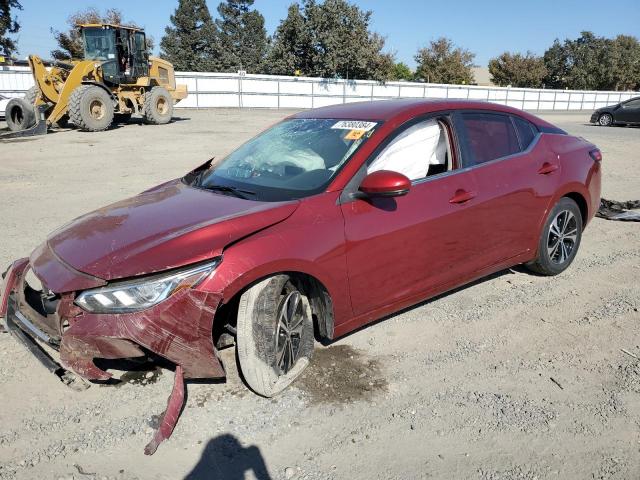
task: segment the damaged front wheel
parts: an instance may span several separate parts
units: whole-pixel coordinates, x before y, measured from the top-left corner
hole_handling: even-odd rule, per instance
[[[240,367],[246,382],[252,390],[265,397],[274,396],[292,383],[307,366],[312,356],[314,344],[313,322],[310,304],[306,296],[288,275],[275,275],[253,286],[242,295],[239,306],[237,325],[237,348]]]

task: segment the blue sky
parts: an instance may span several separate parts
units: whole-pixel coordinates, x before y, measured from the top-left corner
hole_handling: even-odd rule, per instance
[[[614,36],[618,34],[628,34],[640,37],[640,2],[636,0],[618,0],[611,2],[588,0],[542,0],[522,2],[501,0],[486,1],[459,0],[455,1],[359,0],[357,4],[362,8],[372,11],[372,28],[387,38],[387,50],[395,52],[399,61],[403,61],[413,67],[415,51],[439,36],[447,36],[457,44],[476,53],[476,64],[486,66],[490,58],[506,50],[524,52],[528,50],[541,54],[557,38],[576,38],[581,30],[590,30],[601,36]],[[177,0],[79,0],[56,2],[53,8],[51,0],[20,0],[24,8],[18,13],[22,29],[19,35],[19,54],[21,59],[32,52],[47,57],[55,45],[50,28],[65,29],[65,19],[73,12],[91,6],[104,8],[108,6],[120,9],[126,18],[144,26],[158,45],[170,16],[177,4]],[[254,6],[265,16],[267,31],[271,35],[285,14],[292,0],[256,0]],[[219,0],[208,0],[211,13],[215,16]]]

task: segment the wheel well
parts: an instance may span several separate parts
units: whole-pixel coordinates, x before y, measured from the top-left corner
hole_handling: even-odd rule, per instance
[[[102,89],[109,94],[110,97],[115,101],[115,97],[112,91],[104,84],[100,82],[94,81],[83,81],[81,85],[94,86],[100,87]]]
[[[316,337],[320,340],[333,338],[334,324],[334,316],[332,300],[325,286],[317,278],[302,272],[285,272],[275,272],[270,276],[284,273],[290,276],[292,281],[298,289],[306,295],[309,300],[311,307]],[[267,277],[263,277],[248,285],[242,289],[231,298],[220,305],[216,312],[213,327],[214,345],[222,334],[230,330],[234,331],[236,326],[239,302],[241,297],[247,290]]]
[[[584,197],[579,193],[575,192],[570,192],[563,196],[571,199],[575,201],[579,208],[581,213],[583,227],[586,223],[588,218],[588,206],[586,201]]]

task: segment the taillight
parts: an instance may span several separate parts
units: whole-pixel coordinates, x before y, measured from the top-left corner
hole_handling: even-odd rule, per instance
[[[598,149],[594,149],[589,152],[589,156],[596,162],[601,162],[602,160],[602,154],[600,150]]]

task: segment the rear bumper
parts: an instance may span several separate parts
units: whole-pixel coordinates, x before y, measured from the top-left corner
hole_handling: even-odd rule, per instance
[[[10,331],[38,357],[37,350],[45,353],[51,361],[49,368],[54,369],[57,364],[89,380],[108,380],[111,374],[97,367],[94,362],[95,358],[116,359],[143,357],[150,352],[160,356],[183,368],[185,378],[215,378],[224,377],[225,373],[213,344],[213,321],[221,296],[212,293],[189,289],[181,291],[154,307],[144,311],[128,314],[89,314],[73,304],[76,292],[60,294],[55,313],[51,314],[37,310],[24,292],[31,288],[24,279],[31,266],[27,258],[14,262],[7,272],[0,296],[0,313],[6,329]]]

